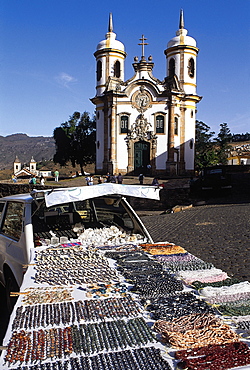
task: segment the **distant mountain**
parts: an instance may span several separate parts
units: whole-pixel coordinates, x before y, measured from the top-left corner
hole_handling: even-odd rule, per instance
[[[25,134],[17,133],[4,137],[0,135],[0,170],[5,169],[9,169],[13,167],[13,163],[17,155],[22,164],[25,163],[28,165],[33,155],[36,162],[52,159],[55,153],[55,143],[53,137],[45,137],[41,136],[37,137],[30,137]]]

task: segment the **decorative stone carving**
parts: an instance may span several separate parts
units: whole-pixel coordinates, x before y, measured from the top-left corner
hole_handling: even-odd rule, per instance
[[[139,91],[135,92],[132,98],[132,106],[137,109],[140,113],[144,113],[150,106],[151,108],[151,103],[152,101],[151,96],[149,92],[145,90],[144,86],[142,84]]]
[[[156,145],[157,137],[150,128],[152,127],[151,125],[144,116],[143,114],[140,114],[132,125],[125,139],[126,142],[128,147],[130,147],[130,142],[131,140],[136,141],[152,141],[152,145]]]

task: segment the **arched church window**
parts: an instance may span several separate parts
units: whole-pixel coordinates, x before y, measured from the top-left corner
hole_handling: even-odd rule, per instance
[[[122,115],[120,118],[120,132],[123,133],[128,133],[128,121],[129,117],[126,115]]]
[[[189,146],[192,151],[194,144],[194,143],[193,139],[191,139],[189,143]]]
[[[188,64],[188,72],[190,77],[193,78],[194,76],[195,70],[194,59],[192,58],[190,58]]]
[[[171,58],[169,62],[169,76],[172,77],[175,75],[175,59],[173,58]]]
[[[178,117],[175,117],[174,124],[174,134],[177,135],[178,135]]]
[[[120,62],[118,61],[116,61],[114,65],[114,77],[120,78],[121,72]]]
[[[162,115],[157,115],[156,118],[156,133],[164,133],[164,116]]]
[[[102,63],[103,62],[99,61],[97,63],[97,80],[98,82],[101,78],[102,76]]]

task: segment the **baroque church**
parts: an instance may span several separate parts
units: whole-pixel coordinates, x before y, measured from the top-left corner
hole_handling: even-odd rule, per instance
[[[133,65],[134,75],[128,80],[124,81],[126,51],[123,43],[117,40],[113,28],[112,14],[110,14],[107,34],[105,39],[98,44],[94,55],[96,59],[96,95],[91,100],[96,107],[96,173],[113,173],[132,174],[145,173],[149,170],[151,175],[166,175],[171,176],[193,174],[194,166],[196,105],[202,98],[196,94],[196,61],[199,50],[196,45],[196,40],[187,35],[188,31],[184,27],[184,16],[181,10],[178,30],[175,37],[170,40],[164,53],[166,57],[166,76],[161,81],[153,75],[154,64],[150,55],[147,59],[145,53],[146,38],[142,35],[140,44],[142,52],[141,58],[135,57]]]

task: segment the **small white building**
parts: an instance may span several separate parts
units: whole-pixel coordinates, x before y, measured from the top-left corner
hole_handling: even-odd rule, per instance
[[[44,178],[51,177],[52,175],[51,171],[43,168],[39,170],[37,170],[36,165],[37,167],[37,162],[34,160],[33,155],[30,161],[29,166],[23,165],[22,164],[17,155],[16,157],[13,165],[14,169],[14,175],[17,177],[29,177],[33,175],[40,177],[41,176],[46,177]]]
[[[112,15],[110,15],[108,30],[105,39],[98,44],[94,55],[96,59],[96,96],[90,100],[96,105],[97,134],[96,141],[96,173],[111,173],[136,174],[142,172],[146,173],[146,169],[150,168],[151,174],[181,175],[194,173],[196,104],[202,99],[196,92],[196,79],[197,75],[196,62],[198,50],[195,39],[187,35],[187,31],[184,27],[184,20],[183,11],[181,11],[179,27],[174,38],[169,41],[164,52],[166,59],[166,77],[160,80],[152,75],[154,65],[152,56],[145,58],[145,48],[148,44],[144,35],[140,38],[141,58],[135,57],[133,65],[134,75],[126,81],[124,80],[125,62],[126,54],[124,45],[116,39],[116,35],[113,31]]]

